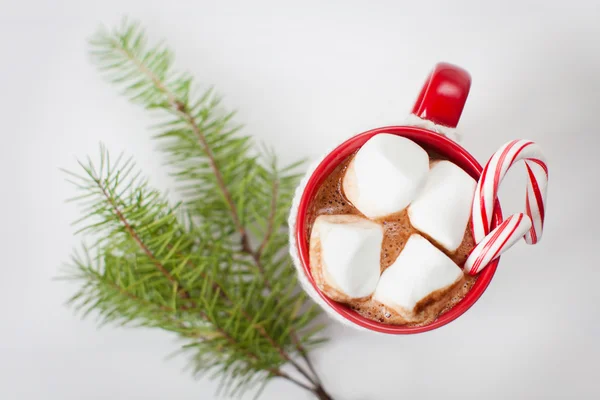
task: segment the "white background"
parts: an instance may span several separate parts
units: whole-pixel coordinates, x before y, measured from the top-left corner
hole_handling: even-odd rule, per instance
[[[599,399],[600,391],[598,372],[600,329],[598,174],[600,95],[600,17],[598,3],[501,1],[415,2],[302,1],[284,6],[283,1],[123,1],[0,1],[0,291],[0,399],[212,399],[217,384],[183,374],[184,358],[164,359],[178,347],[173,337],[162,332],[108,327],[98,330],[93,319],[81,321],[63,304],[74,288],[53,279],[77,242],[69,223],[78,216],[73,205],[63,203],[73,192],[58,168],[75,168],[75,158],[96,153],[101,140],[113,151],[125,150],[133,155],[158,188],[170,185],[149,135],[147,114],[118,96],[117,90],[104,82],[87,59],[86,40],[99,24],[115,25],[124,13],[142,21],[154,38],[166,38],[177,54],[179,67],[193,72],[201,82],[215,85],[228,107],[238,109],[238,121],[246,124],[245,131],[274,147],[284,160],[315,156],[353,134],[375,127],[402,122],[432,64],[443,59],[470,70],[474,85],[460,125],[465,145],[482,163],[503,143],[514,138],[530,138],[542,144],[551,165],[548,214],[543,242],[533,248],[521,242],[505,256],[489,289],[475,306],[460,319],[437,331],[412,337],[374,336],[331,323],[327,332],[333,340],[312,354],[328,388],[336,399]],[[524,201],[524,187],[516,173],[502,192],[506,212],[517,211]],[[284,382],[275,381],[266,389],[263,399],[308,399],[310,395]]]

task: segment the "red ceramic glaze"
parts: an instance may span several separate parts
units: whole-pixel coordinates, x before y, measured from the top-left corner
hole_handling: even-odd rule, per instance
[[[423,119],[429,120],[435,123],[453,128],[457,126],[469,93],[471,82],[470,74],[463,69],[447,63],[438,63],[425,82],[421,90],[413,108],[412,113]]]
[[[389,133],[405,137],[414,141],[423,147],[437,152],[455,163],[476,179],[481,175],[482,167],[471,154],[455,142],[439,134],[420,128],[409,126],[390,126],[375,129],[356,135],[343,143],[325,157],[310,177],[301,198],[298,210],[295,236],[303,269],[310,282],[325,302],[338,313],[349,321],[373,331],[392,334],[412,334],[425,332],[441,327],[462,315],[479,299],[489,284],[497,268],[499,257],[480,273],[476,282],[465,298],[449,311],[439,317],[432,323],[424,326],[412,327],[388,325],[364,318],[344,304],[331,300],[318,289],[311,274],[309,263],[309,251],[306,234],[306,215],[309,205],[322,182],[335,168],[343,160],[358,149],[373,136],[382,133]],[[421,117],[445,126],[456,127],[468,95],[471,81],[469,74],[464,70],[451,64],[439,63],[435,68],[426,81],[417,99],[412,112]],[[502,221],[501,207],[496,203],[492,225],[492,229]]]

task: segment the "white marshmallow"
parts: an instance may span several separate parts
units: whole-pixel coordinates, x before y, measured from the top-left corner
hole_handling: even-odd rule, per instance
[[[452,260],[423,237],[417,234],[412,234],[404,248],[392,265],[387,268],[382,274],[373,298],[395,311],[408,321],[414,320],[414,309],[417,303],[433,292],[451,286],[463,277],[463,272]]]
[[[381,225],[358,216],[352,215],[320,215],[313,225],[310,241],[310,256],[311,268],[318,285],[327,295],[335,300],[342,301],[370,296],[375,289],[380,276],[380,258],[383,235],[383,229]]]
[[[461,244],[470,215],[476,183],[474,179],[458,166],[448,161],[439,161],[432,166],[424,187],[410,205],[408,211],[411,224],[417,229],[430,237],[449,251],[455,251]]]
[[[429,168],[429,158],[425,150],[411,140],[391,134],[380,134],[374,136],[362,146],[350,164],[343,180],[343,189],[347,198],[361,213],[370,218],[378,218],[401,211],[413,200],[424,185]]]

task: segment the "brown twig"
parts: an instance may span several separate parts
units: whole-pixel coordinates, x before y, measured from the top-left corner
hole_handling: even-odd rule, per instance
[[[178,284],[178,282],[154,256],[154,255],[141,239],[137,233],[125,217],[118,206],[115,202],[113,197],[109,195],[106,189],[100,180],[94,177],[93,179],[98,186],[104,196],[111,206],[117,217],[123,225],[125,229],[132,238],[139,246],[142,250],[150,259],[161,273],[174,285]]]
[[[242,252],[246,254],[251,257],[255,264],[264,282],[266,288],[270,290],[272,289],[272,287],[262,263],[260,254],[252,249],[249,242],[248,235],[243,235],[241,240],[242,244]]]
[[[242,251],[251,257],[263,279],[266,288],[271,290],[272,288],[261,260],[262,254],[273,232],[273,228],[276,211],[276,205],[278,186],[278,181],[273,182],[273,186],[270,210],[267,223],[267,228],[263,239],[257,250],[253,250],[250,244],[248,235],[246,234],[241,236]]]
[[[292,330],[290,335],[301,356],[304,360],[307,365],[315,378],[317,386],[322,387],[322,382],[310,359],[306,350],[299,340],[295,331]]]

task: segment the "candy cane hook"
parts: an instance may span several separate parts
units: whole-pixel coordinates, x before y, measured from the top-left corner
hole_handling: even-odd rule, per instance
[[[474,238],[477,244],[467,260],[464,268],[467,273],[476,274],[493,260],[509,248],[523,235],[527,244],[536,244],[541,238],[543,229],[546,205],[546,197],[548,178],[548,168],[544,157],[538,145],[531,141],[525,140],[513,140],[500,148],[488,162],[483,170],[475,191],[472,212],[472,227]],[[524,160],[527,171],[527,180],[525,214],[515,214],[508,218],[494,230],[490,232],[492,215],[500,184],[508,171],[519,160]]]

